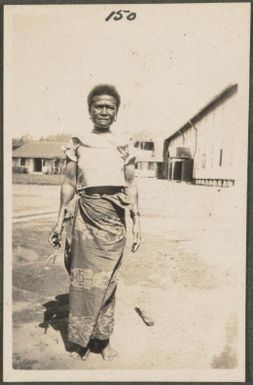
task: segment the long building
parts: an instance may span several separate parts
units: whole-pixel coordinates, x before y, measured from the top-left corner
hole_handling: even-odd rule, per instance
[[[237,149],[236,142],[238,139],[238,126],[236,98],[238,87],[239,85],[235,84],[228,87],[219,94],[206,105],[196,114],[164,141],[164,149],[163,154],[166,165],[166,179],[173,180],[191,182],[198,184],[217,185],[226,187],[234,185],[237,177],[235,164],[237,157]]]
[[[13,151],[13,169],[21,167],[25,168],[29,173],[42,173],[51,174],[58,173],[56,174],[62,173],[66,163],[65,155],[61,149],[65,142],[34,141],[33,141],[20,146]]]

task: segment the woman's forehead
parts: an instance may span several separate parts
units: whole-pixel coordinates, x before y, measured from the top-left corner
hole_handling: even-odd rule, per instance
[[[116,100],[113,96],[109,95],[106,95],[107,94],[103,95],[98,95],[94,96],[92,100],[92,104],[96,104],[100,103],[98,104],[104,103],[115,104],[116,106],[117,102]]]

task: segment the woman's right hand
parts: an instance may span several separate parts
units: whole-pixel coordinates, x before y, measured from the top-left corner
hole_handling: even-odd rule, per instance
[[[55,227],[51,233],[49,237],[48,242],[54,247],[60,247],[61,245],[61,234],[62,230],[59,226],[55,226]]]

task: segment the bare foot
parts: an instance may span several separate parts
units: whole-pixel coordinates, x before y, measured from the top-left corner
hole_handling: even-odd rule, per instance
[[[70,357],[74,359],[74,360],[78,360],[77,361],[81,359],[81,357],[79,353],[77,352],[71,352],[70,355]]]
[[[90,353],[90,349],[87,349],[84,355],[81,356],[81,360],[84,361],[87,359]]]
[[[102,356],[104,360],[112,361],[116,358],[118,357],[118,352],[111,347],[109,343],[101,352]]]
[[[76,351],[72,352],[71,352],[70,356],[72,356],[70,357],[76,360],[80,360],[84,361],[88,358],[90,351],[90,349],[83,349],[81,348]]]

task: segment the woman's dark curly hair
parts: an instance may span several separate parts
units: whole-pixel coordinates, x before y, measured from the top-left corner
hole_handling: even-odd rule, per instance
[[[94,96],[109,95],[115,98],[117,105],[117,109],[118,111],[121,101],[120,96],[118,92],[115,87],[115,86],[108,84],[99,84],[92,89],[88,95],[87,101],[88,103],[88,107],[89,111],[91,110],[91,106],[93,101]]]

